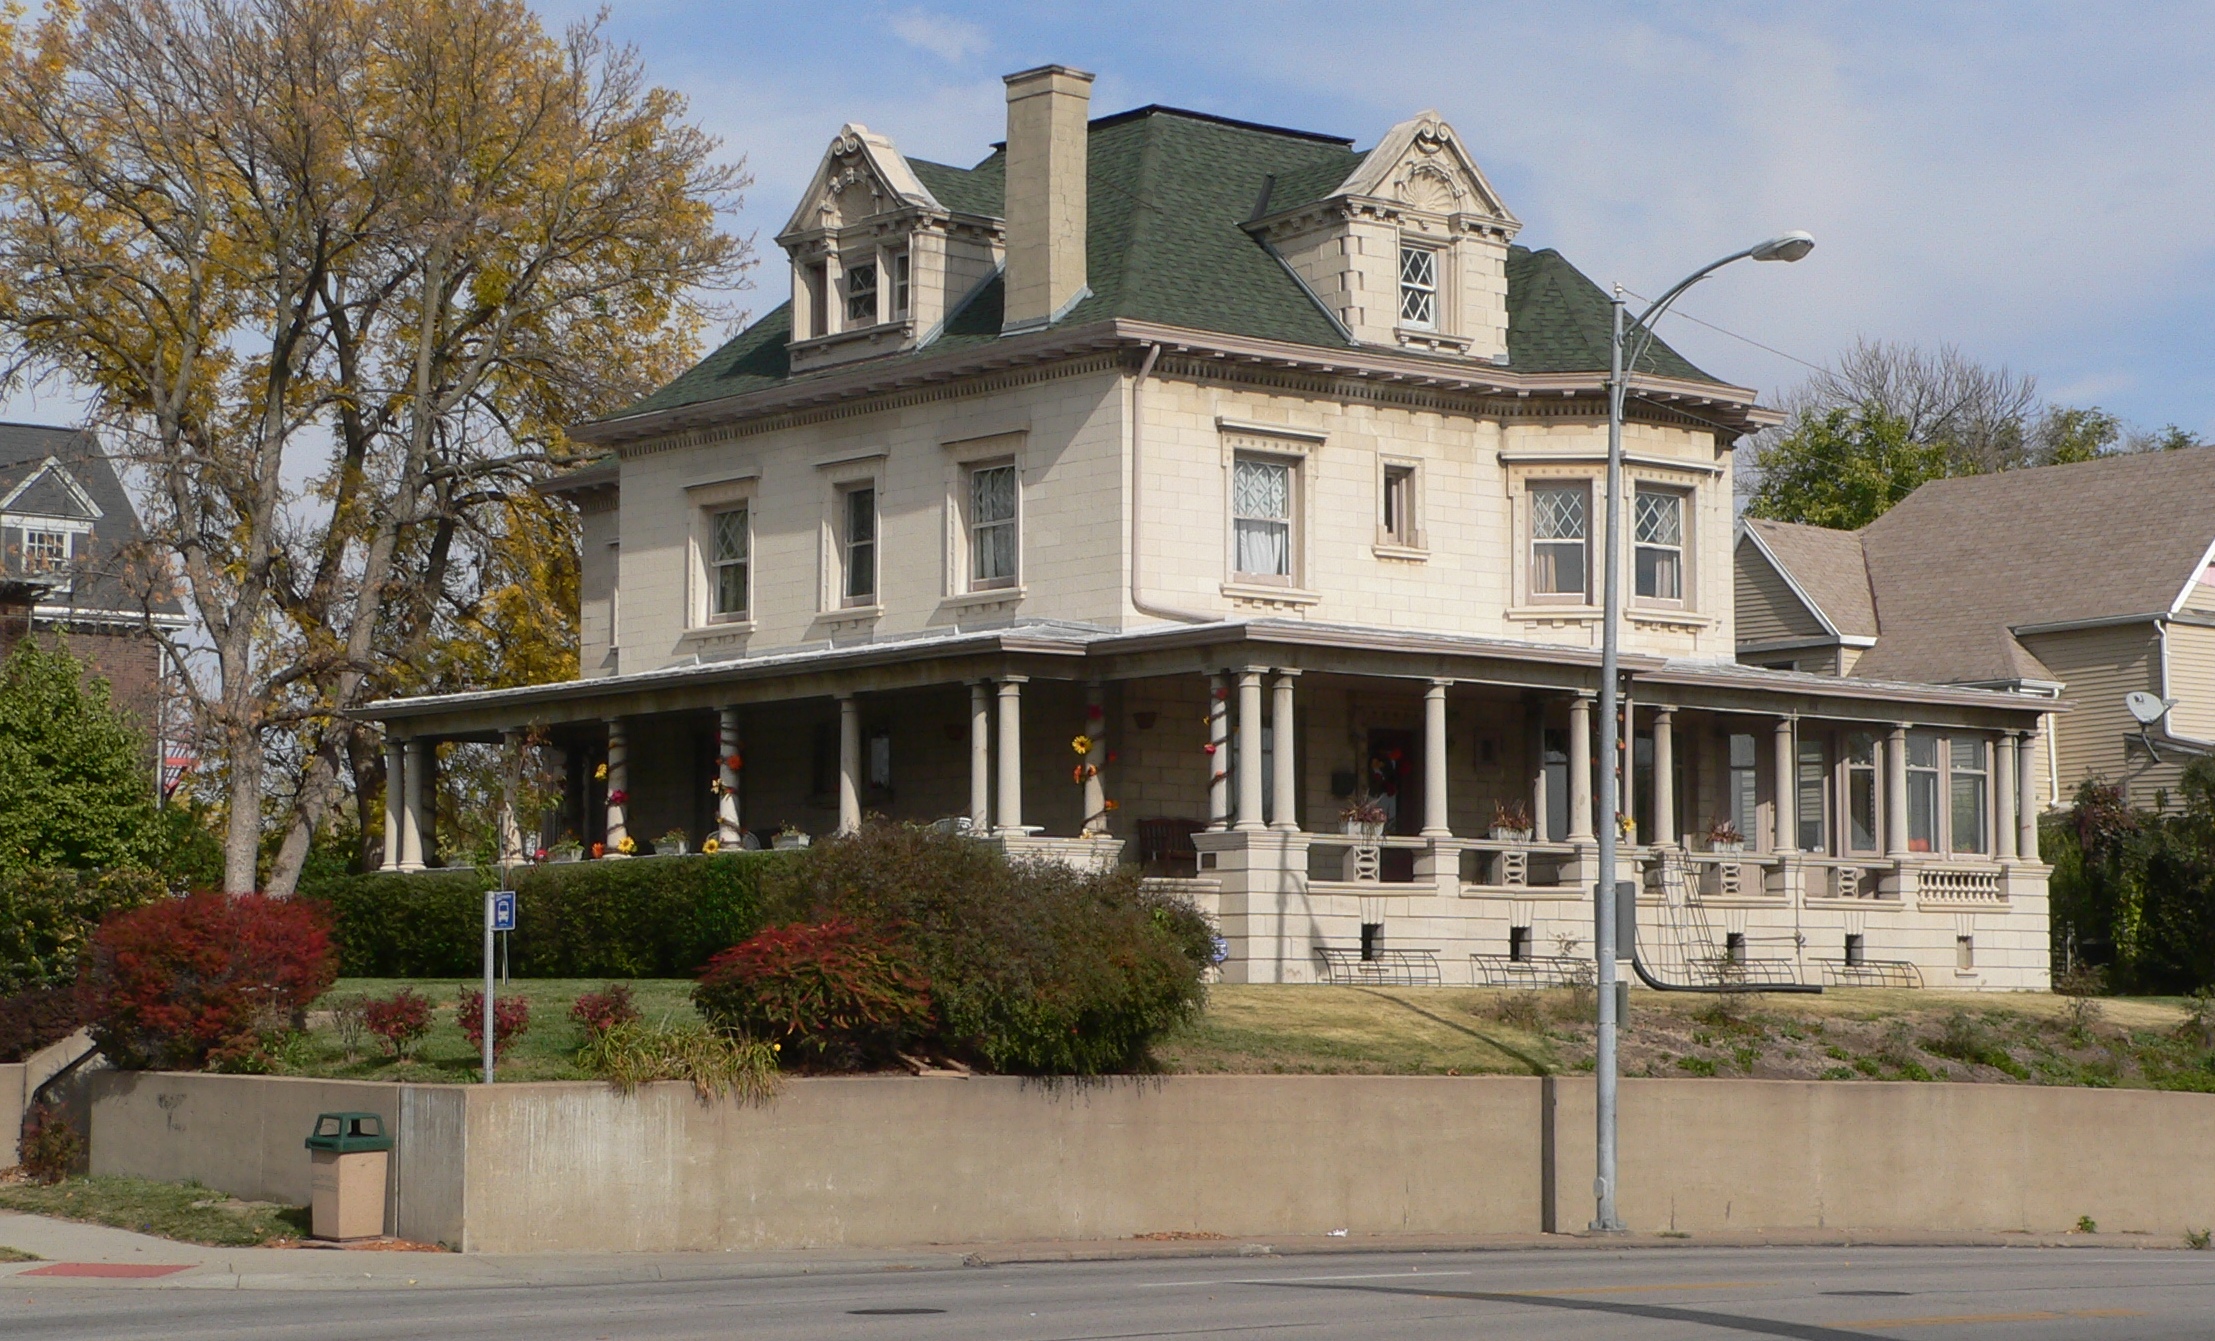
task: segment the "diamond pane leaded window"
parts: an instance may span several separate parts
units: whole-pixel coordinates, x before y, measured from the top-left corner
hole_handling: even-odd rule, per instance
[[[1014,465],[1000,465],[975,469],[971,475],[971,503],[972,587],[988,588],[1012,585],[1017,577],[1017,474]]]
[[[1437,320],[1438,254],[1428,248],[1402,247],[1400,254],[1400,320],[1403,325],[1423,329],[1435,329]]]
[[[747,611],[750,541],[747,508],[739,508],[714,514],[713,520],[711,562],[713,589],[713,615],[724,618],[743,617]]]
[[[1582,596],[1586,593],[1587,491],[1581,486],[1536,488],[1531,491],[1533,542],[1531,587],[1535,596]]]
[[[1683,532],[1683,497],[1675,492],[1641,489],[1635,495],[1636,594],[1641,598],[1670,601],[1682,600]]]
[[[1232,484],[1232,502],[1236,571],[1244,575],[1290,577],[1290,549],[1292,470],[1286,463],[1241,457],[1235,461]]]
[[[878,321],[877,306],[878,273],[874,263],[853,266],[846,271],[845,278],[847,298],[847,323],[850,327],[872,325]]]

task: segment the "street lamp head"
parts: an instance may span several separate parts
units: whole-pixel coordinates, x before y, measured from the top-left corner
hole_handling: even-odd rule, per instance
[[[1753,247],[1748,254],[1756,261],[1774,261],[1795,262],[1806,256],[1815,244],[1812,235],[1804,231],[1795,230],[1768,240]]]

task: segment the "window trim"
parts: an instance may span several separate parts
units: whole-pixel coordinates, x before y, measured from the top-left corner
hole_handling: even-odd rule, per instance
[[[1249,446],[1234,447],[1226,474],[1226,524],[1228,580],[1232,585],[1297,588],[1303,569],[1302,560],[1303,532],[1301,517],[1305,492],[1302,474],[1306,459],[1300,455]],[[1240,521],[1275,522],[1273,518],[1242,518],[1238,512],[1236,477],[1240,463],[1249,462],[1280,467],[1286,476],[1286,516],[1281,520],[1285,530],[1285,573],[1277,574],[1250,571],[1239,566],[1238,526]]]
[[[1544,478],[1527,480],[1523,489],[1526,534],[1523,548],[1524,586],[1530,604],[1588,606],[1594,604],[1593,587],[1593,502],[1596,490],[1590,478]],[[1569,592],[1540,591],[1536,585],[1538,573],[1538,545],[1543,544],[1567,544],[1565,540],[1542,540],[1538,535],[1537,499],[1541,493],[1555,491],[1581,492],[1583,496],[1582,570],[1584,585],[1580,590]]]
[[[1375,550],[1386,557],[1422,557],[1428,547],[1424,525],[1424,492],[1421,463],[1413,458],[1379,456],[1377,479],[1378,499]],[[1395,480],[1403,484],[1399,500],[1400,525],[1393,526]]]
[[[968,461],[961,464],[961,488],[958,503],[961,535],[960,558],[964,593],[991,593],[1008,591],[1021,586],[1024,566],[1022,551],[1023,527],[1023,485],[1021,467],[1013,455]],[[985,524],[1008,527],[1013,536],[1013,570],[1004,577],[980,578],[977,572],[977,540],[979,534],[977,516],[976,482],[984,473],[1003,469],[1009,471],[1014,481],[1012,512],[1007,519]]]

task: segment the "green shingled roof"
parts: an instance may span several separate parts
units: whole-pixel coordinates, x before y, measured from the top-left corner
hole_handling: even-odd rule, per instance
[[[1216,333],[1341,348],[1346,344],[1335,323],[1244,228],[1267,186],[1271,213],[1323,197],[1354,170],[1362,158],[1342,142],[1158,107],[1093,122],[1089,142],[1088,274],[1093,292],[1062,319],[1068,326],[1120,317]],[[1604,371],[1608,364],[1609,305],[1605,292],[1555,253],[1514,247],[1508,257],[1509,368],[1524,372]],[[786,348],[792,314],[788,303],[776,308],[665,387],[620,413],[630,415],[759,391],[792,379]],[[909,159],[918,178],[949,210],[997,216],[1003,208],[1005,155],[999,150],[971,169]],[[977,292],[927,349],[893,357],[912,358],[999,339],[1002,289],[996,279]],[[1643,367],[1670,376],[1715,381],[1657,340]]]

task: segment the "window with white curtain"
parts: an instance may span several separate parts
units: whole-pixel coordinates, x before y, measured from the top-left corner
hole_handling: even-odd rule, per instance
[[[1288,461],[1240,455],[1234,461],[1231,493],[1235,573],[1241,578],[1289,581],[1292,575],[1292,538],[1294,469]]]
[[[1584,599],[1587,593],[1588,511],[1589,491],[1584,484],[1534,487],[1530,492],[1532,525],[1530,588],[1534,597]]]
[[[970,583],[972,590],[987,590],[1015,585],[1018,574],[1018,532],[1017,527],[1018,481],[1016,467],[1009,462],[975,467],[970,472],[969,512],[971,564]]]
[[[744,506],[713,513],[712,518],[710,563],[711,575],[711,617],[720,620],[742,620],[747,616],[750,560],[749,510]]]

